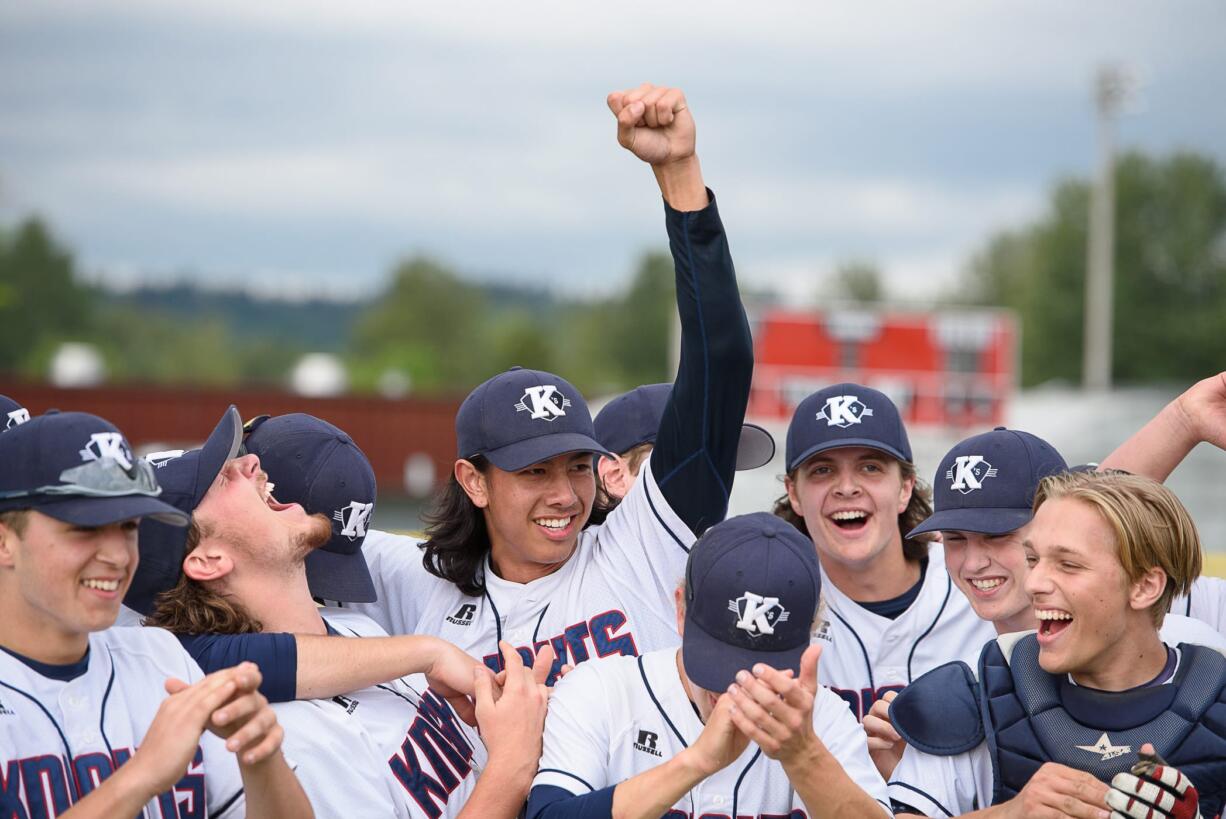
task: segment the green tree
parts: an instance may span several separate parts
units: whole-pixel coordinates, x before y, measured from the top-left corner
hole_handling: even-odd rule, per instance
[[[606,324],[608,352],[625,388],[668,380],[669,372],[669,344],[676,312],[675,279],[672,257],[665,253],[651,252],[642,257],[626,295],[613,305]]]
[[[1226,355],[1226,186],[1223,169],[1209,158],[1183,152],[1160,160],[1130,152],[1116,166],[1115,296],[1113,377],[1122,382],[1189,380],[1220,370]],[[1047,213],[1033,225],[993,236],[968,266],[960,292],[970,302],[1011,307],[1019,313],[1022,326],[1022,380],[1027,386],[1053,379],[1080,380],[1089,195],[1089,186],[1082,180],[1066,180],[1055,186]]]
[[[831,295],[836,299],[860,303],[877,303],[885,300],[885,291],[880,270],[875,264],[863,261],[850,261],[840,264],[835,270]]]
[[[32,357],[60,340],[82,340],[91,333],[91,315],[88,293],[75,279],[71,254],[59,245],[40,219],[27,219],[0,243],[0,370],[28,369],[34,365]]]

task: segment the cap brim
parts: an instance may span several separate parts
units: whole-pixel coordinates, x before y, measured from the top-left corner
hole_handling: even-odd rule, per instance
[[[243,427],[241,418],[236,407],[232,404],[226,411],[200,449],[197,464],[197,477],[192,506],[193,511],[199,504],[226,462],[236,457],[242,443]]]
[[[313,596],[331,601],[354,603],[371,603],[377,601],[377,594],[365,559],[360,550],[349,554],[345,554],[317,549],[307,556],[305,563],[309,590]]]
[[[610,455],[609,451],[594,439],[581,433],[558,433],[539,436],[480,453],[495,466],[505,471],[517,471],[557,456],[575,452],[587,452],[604,455]]]
[[[687,611],[685,619],[685,628],[682,640],[682,658],[686,676],[701,688],[714,693],[723,693],[733,681],[738,671],[751,669],[754,664],[761,663],[778,670],[792,669],[798,678],[801,657],[808,646],[807,642],[793,648],[777,651],[747,649],[730,645],[713,637],[694,622]]]
[[[107,498],[76,496],[49,502],[41,502],[31,508],[58,520],[80,526],[103,526],[127,520],[146,518],[173,526],[184,527],[189,523],[189,516],[176,508],[151,496],[131,495]]]
[[[833,449],[853,447],[864,447],[881,451],[901,461],[910,462],[910,457],[893,447],[877,440],[864,438],[840,438],[823,442],[808,449],[791,461],[787,467],[789,472],[803,463],[817,453]]]
[[[742,428],[737,450],[736,470],[741,471],[756,469],[768,464],[774,457],[776,450],[776,445],[773,438],[767,430],[754,424],[744,423]]]
[[[1016,530],[1029,523],[1033,514],[1031,509],[1007,508],[962,508],[938,511],[905,535],[909,538],[919,534],[937,531],[962,531],[993,535],[1006,534]]]

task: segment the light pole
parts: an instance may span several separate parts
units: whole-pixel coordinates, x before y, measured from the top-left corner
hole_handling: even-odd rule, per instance
[[[1084,313],[1083,372],[1083,389],[1090,391],[1104,391],[1111,387],[1112,373],[1113,292],[1114,260],[1114,127],[1116,115],[1128,97],[1133,80],[1120,66],[1103,66],[1097,74],[1095,92],[1098,132],[1098,170],[1092,191],[1089,225]]]

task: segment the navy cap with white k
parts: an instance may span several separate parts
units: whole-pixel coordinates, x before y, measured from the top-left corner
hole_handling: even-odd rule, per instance
[[[613,453],[623,454],[643,443],[654,443],[672,388],[672,384],[662,383],[641,386],[613,398],[597,414],[594,420],[595,435],[599,442]],[[738,443],[736,469],[741,471],[755,469],[770,462],[776,450],[774,439],[768,431],[754,424],[744,423]]]
[[[247,452],[259,457],[261,466],[275,485],[273,494],[280,503],[299,503],[308,514],[325,514],[332,522],[332,537],[324,546],[311,552],[305,560],[308,585],[313,596],[339,602],[375,602],[377,595],[367,564],[361,550],[376,500],[376,479],[369,460],[348,434],[326,421],[307,414],[295,413],[249,422],[245,445]]]
[[[167,503],[150,466],[135,458],[127,440],[113,424],[90,413],[52,411],[0,433],[0,510],[33,509],[61,521],[82,526],[102,526],[135,518],[160,519],[167,528],[185,526],[188,517]]]
[[[912,462],[912,452],[901,416],[896,406],[884,393],[866,386],[852,383],[842,383],[827,387],[808,396],[798,405],[788,428],[786,450],[787,471],[791,472],[814,454],[836,448],[859,446],[880,450],[902,461]]]
[[[573,452],[610,453],[596,439],[590,412],[581,394],[573,385],[554,374],[515,367],[482,383],[467,396],[456,415],[457,458],[465,459],[481,455],[501,470],[516,471],[559,455]]]
[[[30,413],[26,408],[9,397],[4,395],[0,395],[0,432],[17,426],[30,420]]]
[[[798,674],[801,656],[809,645],[811,631],[821,592],[820,572],[813,543],[790,524],[769,513],[754,513],[726,519],[707,530],[692,548],[687,566],[687,591],[681,655],[686,674],[697,685],[711,692],[723,692],[732,682],[736,673],[760,662],[778,670],[791,669]]]
[[[967,439],[954,446],[940,462],[933,483],[935,513],[910,532],[907,537],[934,531],[963,531],[994,535],[1010,533],[1031,521],[1034,496],[1040,482],[1044,477],[1066,471],[1068,466],[1062,456],[1047,442],[1029,433],[1001,427]]]
[[[153,457],[156,477],[163,488],[163,499],[187,515],[193,513],[226,463],[236,456],[241,445],[242,425],[237,409],[230,405],[200,449],[170,454],[164,458]],[[165,526],[153,521],[142,521],[138,538],[140,562],[124,603],[143,614],[150,614],[157,595],[174,587],[178,582],[186,552],[187,531]]]

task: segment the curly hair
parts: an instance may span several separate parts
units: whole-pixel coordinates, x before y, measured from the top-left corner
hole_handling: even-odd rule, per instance
[[[906,560],[912,562],[918,562],[927,557],[930,541],[935,537],[925,533],[914,538],[909,538],[905,535],[933,514],[931,489],[917,477],[915,465],[909,462],[893,459],[899,464],[903,481],[914,478],[914,486],[908,505],[898,517],[898,528],[903,537],[903,553]],[[793,510],[788,494],[785,492],[773,505],[772,513],[791,524],[804,534],[811,537],[804,519]],[[797,479],[800,466],[787,474],[787,478],[794,483]]]
[[[175,587],[158,595],[151,615],[144,620],[145,625],[158,626],[177,634],[245,634],[262,632],[262,625],[239,603],[190,578],[182,573]],[[188,527],[186,550],[187,555],[198,546],[203,534],[197,523],[193,521]]]

